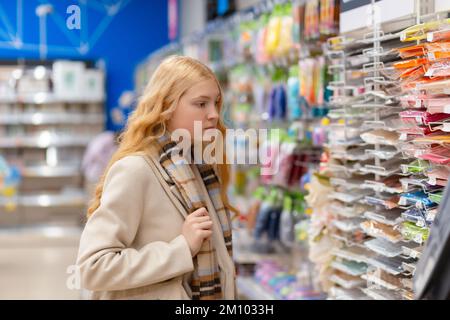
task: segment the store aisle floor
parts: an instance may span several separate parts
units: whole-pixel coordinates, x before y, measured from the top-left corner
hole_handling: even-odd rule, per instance
[[[76,228],[68,228],[47,227],[39,229],[0,230],[0,299],[80,299],[80,290],[71,290],[65,285],[70,274],[66,273],[69,266],[74,264],[76,258],[79,235],[81,231]]]

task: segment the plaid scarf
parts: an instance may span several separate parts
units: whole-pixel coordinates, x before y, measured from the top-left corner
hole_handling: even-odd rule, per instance
[[[182,154],[182,150],[167,134],[160,137],[157,141],[159,156],[159,161],[171,179],[172,184],[171,189],[176,188],[184,200],[183,204],[189,214],[202,207],[207,208],[206,202],[204,198],[197,180],[191,167],[186,158]],[[223,298],[220,277],[220,272],[216,252],[211,239],[204,241],[198,254],[193,258],[194,270],[191,284],[192,296],[193,300],[211,300]],[[203,164],[196,164],[208,193],[210,199],[213,205],[218,217],[228,253],[232,256],[231,224],[229,211],[224,206],[220,194],[220,183],[211,165],[202,163]]]

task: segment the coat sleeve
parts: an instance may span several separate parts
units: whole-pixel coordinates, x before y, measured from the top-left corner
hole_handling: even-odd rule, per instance
[[[144,211],[144,201],[151,201],[151,194],[147,192],[150,184],[157,183],[156,179],[144,159],[138,156],[128,156],[116,162],[109,170],[106,177],[100,205],[87,222],[81,237],[77,261],[83,287],[92,291],[100,291],[123,290],[140,287],[164,281],[194,270],[190,249],[184,236],[180,235],[169,242],[157,241],[149,243],[139,249],[130,248],[136,234]]]

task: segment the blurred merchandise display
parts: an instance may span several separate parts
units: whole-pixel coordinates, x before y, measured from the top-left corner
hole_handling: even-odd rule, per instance
[[[43,61],[38,64],[28,63],[0,66],[0,90],[2,94],[0,100],[0,151],[6,165],[2,165],[2,193],[0,215],[0,223],[3,227],[65,222],[80,224],[86,203],[82,181],[81,162],[84,151],[90,140],[99,133],[103,131],[104,121],[103,105],[104,101],[104,70],[88,67],[85,62],[61,61]]]

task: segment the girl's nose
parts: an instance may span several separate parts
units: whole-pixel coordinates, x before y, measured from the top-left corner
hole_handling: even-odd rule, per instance
[[[207,116],[208,120],[217,120],[219,118],[219,114],[215,107],[210,109]]]

